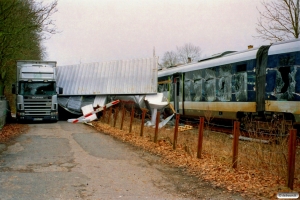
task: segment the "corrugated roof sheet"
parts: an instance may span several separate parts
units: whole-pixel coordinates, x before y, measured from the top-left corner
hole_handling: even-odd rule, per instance
[[[149,94],[157,92],[157,57],[152,58],[121,61],[104,62],[100,63],[82,64],[66,66],[57,66],[57,86],[63,88],[63,95],[99,95],[122,94]]]
[[[68,111],[74,114],[81,114],[81,108],[87,105],[93,105],[91,106],[96,107],[98,106],[103,107],[107,102],[107,97],[106,95],[102,96],[87,95],[79,96],[59,96],[58,98],[58,102],[60,106],[64,108]]]

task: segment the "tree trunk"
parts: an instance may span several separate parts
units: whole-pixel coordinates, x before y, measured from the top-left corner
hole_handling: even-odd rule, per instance
[[[0,96],[4,96],[4,90],[5,86],[3,81],[1,79],[0,82]]]

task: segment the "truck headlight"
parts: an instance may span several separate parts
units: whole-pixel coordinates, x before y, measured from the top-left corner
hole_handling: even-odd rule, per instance
[[[51,116],[57,116],[58,114],[58,112],[51,112]]]

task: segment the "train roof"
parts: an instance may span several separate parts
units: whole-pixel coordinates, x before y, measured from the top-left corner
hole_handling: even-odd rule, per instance
[[[184,65],[169,69],[165,69],[158,72],[158,77],[167,76],[176,73],[180,73],[184,72],[193,71],[198,69],[202,69],[209,68],[214,66],[218,66],[225,65],[231,63],[239,62],[247,60],[255,59],[258,48],[255,48],[244,51],[236,52],[224,55],[224,56],[213,59],[206,60],[195,63]]]
[[[214,57],[214,56],[211,57],[207,59],[200,60],[200,62],[183,65],[177,67],[166,69],[165,69],[158,71],[158,76],[161,77],[171,75],[175,73],[179,73],[193,71],[198,69],[202,69],[209,68],[215,66],[220,66],[232,63],[240,62],[249,60],[256,59],[256,54],[260,47],[256,47],[258,48],[254,48],[242,51],[230,53]],[[287,52],[300,51],[300,39],[295,39],[297,40],[293,40],[282,42],[272,44],[269,50],[268,55],[272,55]]]
[[[283,53],[290,52],[300,51],[300,39],[295,39],[293,40],[292,40],[281,42],[276,43],[272,44],[268,52],[268,55],[272,55],[279,54]]]

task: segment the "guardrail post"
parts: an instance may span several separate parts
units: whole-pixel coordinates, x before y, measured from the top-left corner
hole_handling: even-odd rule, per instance
[[[175,151],[177,144],[178,132],[178,128],[179,124],[180,114],[176,114],[176,120],[174,130],[174,135],[173,148]]]
[[[147,110],[147,109],[142,108],[142,120],[141,125],[140,136],[143,137],[143,133],[144,125],[145,117]]]
[[[114,123],[113,127],[117,126],[116,125],[117,117],[118,117],[119,107],[116,107],[115,112],[114,119]]]
[[[112,112],[112,107],[110,107],[109,110],[108,118],[107,123],[110,124],[110,120]]]
[[[288,150],[288,187],[292,190],[293,190],[294,180],[295,166],[296,148],[296,140],[297,130],[295,129],[291,129],[289,132]]]
[[[234,123],[233,138],[233,158],[232,162],[233,168],[237,168],[238,152],[239,135],[240,129],[240,123],[239,121],[235,121]]]
[[[154,139],[154,143],[157,143],[158,135],[158,129],[160,118],[160,111],[157,111],[156,117],[155,132]]]
[[[125,115],[125,106],[123,103],[122,108],[122,114],[121,125],[120,130],[124,129],[123,128],[124,119]]]
[[[199,130],[198,141],[198,145],[197,158],[201,158],[202,147],[203,143],[203,137],[204,121],[204,117],[200,117],[199,126]]]
[[[106,106],[104,106],[103,109],[103,121],[105,124],[106,112]]]
[[[133,120],[134,118],[134,103],[132,103],[131,114],[130,122],[129,133],[131,133],[132,129]]]

